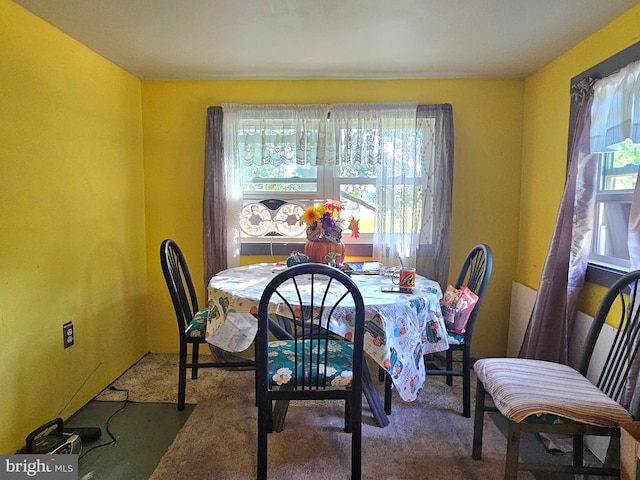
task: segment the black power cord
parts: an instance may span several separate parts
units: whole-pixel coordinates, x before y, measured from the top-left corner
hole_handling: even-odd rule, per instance
[[[129,389],[120,389],[114,386],[110,386],[108,390],[126,392],[126,396],[121,407],[120,407],[111,414],[107,420],[106,425],[106,430],[111,439],[109,442],[102,444],[94,446],[84,452],[79,456],[79,461],[87,454],[95,449],[103,447],[117,443],[117,439],[113,434],[110,429],[110,423],[113,417],[117,414],[124,409],[129,402]]]

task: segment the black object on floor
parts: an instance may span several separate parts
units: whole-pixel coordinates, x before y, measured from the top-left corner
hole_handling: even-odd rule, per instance
[[[18,453],[35,454],[80,454],[82,449],[82,443],[80,437],[76,434],[64,431],[63,419],[59,417],[44,424],[29,434],[26,438],[25,445]]]
[[[73,428],[65,427],[64,429],[64,433],[75,434],[79,436],[83,444],[97,441],[101,437],[102,433],[101,428],[97,427],[77,427]]]

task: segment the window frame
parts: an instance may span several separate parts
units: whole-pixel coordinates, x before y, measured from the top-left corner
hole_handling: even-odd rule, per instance
[[[637,175],[640,165],[636,164],[622,167],[612,167],[616,153],[615,151],[597,152],[599,165],[598,174],[598,179],[595,200],[596,206],[594,222],[596,226],[602,226],[600,206],[608,205],[625,204],[632,205],[634,189],[616,189],[606,188],[607,179],[618,176],[625,176],[632,175],[634,179]],[[630,267],[630,261],[621,257],[601,255],[592,251],[597,249],[596,245],[601,241],[601,233],[597,228],[593,230],[592,248],[589,258],[593,260],[592,264],[609,267],[617,271],[628,272]],[[607,236],[604,231],[605,241]]]
[[[341,196],[341,185],[372,185],[375,189],[377,182],[377,177],[344,177],[340,175],[340,165],[325,165],[317,165],[317,175],[314,182],[318,188],[314,191],[286,192],[252,191],[242,189],[242,196],[243,206],[252,203],[259,203],[271,199],[275,199],[298,204],[305,207],[320,203],[327,198],[339,199]],[[304,247],[305,238],[266,235],[257,237],[249,238],[242,236],[240,243],[241,255],[266,255],[289,254],[293,248],[299,251]],[[371,257],[373,253],[373,232],[367,233],[360,232],[360,239],[353,239],[348,235],[344,236],[342,241],[348,248],[350,255]],[[411,181],[415,183],[419,180],[414,176]]]

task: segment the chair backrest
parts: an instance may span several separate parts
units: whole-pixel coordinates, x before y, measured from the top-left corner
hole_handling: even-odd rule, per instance
[[[174,240],[166,239],[161,243],[160,254],[162,270],[174,307],[176,313],[180,334],[183,335],[187,327],[195,315],[198,311],[198,306],[197,299],[185,258],[181,250]]]
[[[576,369],[586,377],[593,352],[605,322],[613,326],[616,330],[613,340],[596,384],[603,392],[616,401],[620,401],[621,394],[632,364],[640,346],[640,270],[635,270],[621,277],[610,287],[600,303],[585,341],[581,358]]]
[[[357,286],[346,274],[332,267],[314,263],[307,263],[293,266],[275,276],[265,288],[260,301],[258,311],[258,331],[256,339],[256,372],[259,391],[266,391],[269,384],[267,376],[268,372],[269,336],[270,315],[278,315],[291,321],[291,336],[297,340],[294,344],[294,356],[298,382],[305,385],[289,385],[298,390],[322,390],[327,388],[327,372],[321,367],[327,363],[328,348],[323,348],[336,336],[326,328],[330,318],[353,326],[353,336],[347,339],[353,341],[353,375],[351,390],[358,392],[362,389],[364,323],[364,304],[362,296]],[[311,351],[298,347],[306,342],[319,346]],[[300,381],[309,378],[315,379],[312,383]]]
[[[478,296],[478,300],[473,309],[470,315],[465,328],[465,342],[468,346],[471,341],[477,315],[491,277],[492,271],[492,250],[487,244],[476,244],[467,255],[461,268],[458,278],[454,287],[458,288],[466,286]]]

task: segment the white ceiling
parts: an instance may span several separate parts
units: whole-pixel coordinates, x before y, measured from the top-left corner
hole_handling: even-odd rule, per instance
[[[639,0],[13,0],[140,79],[193,80],[229,79],[367,79],[390,78],[519,78],[531,74],[637,4]]]

